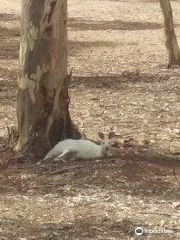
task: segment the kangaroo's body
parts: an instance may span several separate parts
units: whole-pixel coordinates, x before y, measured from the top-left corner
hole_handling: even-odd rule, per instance
[[[109,133],[109,135],[105,137],[103,133],[99,133],[99,137],[102,139],[101,144],[102,145],[98,145],[88,140],[82,140],[84,139],[79,140],[67,139],[56,144],[53,149],[50,150],[45,157],[44,160],[47,160],[51,158],[56,158],[56,160],[65,159],[63,160],[70,159],[92,159],[104,157],[109,155],[109,153],[111,145],[111,139],[113,135],[113,133]]]

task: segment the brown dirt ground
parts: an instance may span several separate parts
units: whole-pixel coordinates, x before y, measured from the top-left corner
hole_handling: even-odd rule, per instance
[[[130,0],[126,1],[120,0],[69,0],[69,65],[73,70],[73,79],[70,90],[71,96],[71,116],[82,132],[92,139],[97,140],[97,131],[101,130],[106,132],[111,128],[115,130],[117,136],[114,140],[114,157],[105,160],[60,162],[52,162],[44,164],[39,164],[36,159],[31,160],[23,159],[17,161],[13,159],[13,152],[1,151],[0,190],[0,239],[15,240],[38,239],[78,239],[82,240],[95,239],[107,240],[142,239],[180,239],[180,142],[179,114],[180,110],[180,93],[179,68],[166,69],[167,57],[163,36],[161,12],[157,1]],[[2,151],[7,126],[13,124],[13,118],[15,110],[15,83],[18,65],[20,0],[1,0],[0,19],[0,147]],[[173,230],[173,234],[144,234],[138,237],[134,233],[134,229],[138,226],[147,229],[166,229]],[[180,2],[172,1],[178,39],[180,39]]]

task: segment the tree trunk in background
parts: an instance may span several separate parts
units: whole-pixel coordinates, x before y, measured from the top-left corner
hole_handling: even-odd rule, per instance
[[[72,123],[68,111],[69,104],[68,85],[70,76],[67,75],[67,0],[22,0],[21,32],[20,47],[20,72],[18,80],[17,103],[17,113],[18,131],[19,137],[17,145],[15,149],[39,153],[37,155],[43,155],[48,149],[56,144],[60,140],[66,138],[79,138],[79,133]]]
[[[168,66],[170,67],[173,65],[180,65],[180,53],[178,44],[174,28],[173,17],[171,5],[169,0],[159,0],[162,10],[164,21],[164,29],[166,41],[165,42],[166,47],[168,52],[169,58],[169,62]]]

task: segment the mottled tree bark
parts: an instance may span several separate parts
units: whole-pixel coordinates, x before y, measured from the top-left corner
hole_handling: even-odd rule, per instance
[[[180,53],[178,44],[174,28],[173,17],[171,5],[169,0],[159,0],[162,10],[164,21],[164,28],[165,36],[166,40],[165,43],[168,53],[169,58],[169,62],[168,66],[170,67],[174,65],[180,65]]]
[[[78,132],[71,121],[68,110],[69,104],[68,85],[70,76],[67,75],[67,0],[22,0],[21,32],[20,45],[20,60],[17,97],[17,117],[19,138],[17,143],[16,150],[28,149],[41,155],[60,140],[66,138],[75,138],[78,136]]]

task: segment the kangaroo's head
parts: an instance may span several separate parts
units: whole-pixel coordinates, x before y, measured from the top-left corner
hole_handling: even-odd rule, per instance
[[[101,151],[103,156],[108,156],[110,150],[111,144],[111,140],[114,135],[114,134],[115,133],[111,132],[107,135],[105,135],[101,132],[99,132],[98,135],[101,139],[102,140],[101,143]]]

